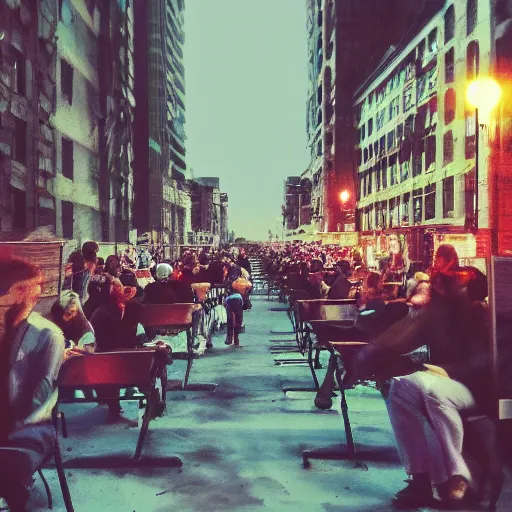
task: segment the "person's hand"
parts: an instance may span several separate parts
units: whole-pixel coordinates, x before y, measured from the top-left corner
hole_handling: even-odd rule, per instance
[[[441,367],[434,365],[428,364],[424,364],[424,366],[428,372],[442,377],[446,377],[449,378],[449,376],[447,372]]]

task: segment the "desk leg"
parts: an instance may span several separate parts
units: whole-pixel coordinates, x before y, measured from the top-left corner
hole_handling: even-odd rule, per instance
[[[342,376],[342,361],[332,352],[328,370],[333,370],[340,389],[341,397],[341,410],[343,418],[346,439],[346,443],[342,443],[332,447],[321,448],[302,452],[303,468],[310,468],[310,459],[329,460],[347,460],[355,462],[354,468],[368,470],[368,466],[362,461],[389,462],[399,465],[400,461],[395,447],[383,446],[367,446],[359,445],[357,449],[354,441],[348,411],[348,407],[346,399]]]

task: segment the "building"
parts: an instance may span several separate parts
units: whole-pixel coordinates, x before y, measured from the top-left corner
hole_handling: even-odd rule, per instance
[[[3,237],[15,236],[39,226],[50,225],[55,230],[56,211],[60,209],[60,202],[55,198],[58,179],[55,148],[56,140],[60,137],[50,119],[55,111],[55,94],[57,75],[57,63],[55,37],[58,19],[57,4],[50,0],[42,1],[38,11],[26,2],[11,0],[7,1],[1,0],[0,5],[0,232]]]
[[[220,244],[223,245],[230,243],[229,223],[228,212],[228,194],[220,192]]]
[[[228,225],[228,198],[227,194],[220,191],[220,182],[219,178],[213,177],[202,177],[190,181],[192,203],[191,208],[192,230],[189,234],[189,243],[194,244],[208,243],[213,244],[217,247],[222,244],[228,243],[229,236]]]
[[[134,146],[135,159],[134,166],[134,224],[139,233],[156,231],[158,242],[173,245],[183,243],[185,233],[190,230],[190,198],[185,178],[185,109],[184,102],[185,88],[183,58],[184,30],[184,0],[154,0],[150,2],[135,2],[135,67],[136,71],[135,90],[136,107],[135,116],[137,135]]]
[[[404,40],[385,57],[363,83],[354,96],[358,137],[356,162],[358,185],[357,215],[367,262],[371,264],[389,251],[389,240],[398,241],[402,251],[408,252],[408,260],[430,265],[435,248],[441,243],[452,243],[465,263],[485,267],[485,257],[490,253],[492,224],[498,224],[507,237],[502,237],[502,251],[506,244],[512,249],[511,229],[510,181],[510,101],[502,101],[502,111],[478,130],[480,137],[476,140],[475,110],[466,101],[466,86],[478,76],[506,74],[510,82],[510,44],[495,45],[496,33],[502,38],[510,37],[503,28],[509,25],[512,13],[503,11],[494,19],[494,2],[470,0],[463,1],[442,0],[427,3]],[[490,199],[496,186],[500,189],[495,201]],[[475,156],[477,146],[480,156],[477,163]],[[496,31],[497,25],[502,27],[501,33]]]
[[[4,105],[0,138],[2,176],[1,225],[3,233],[17,231],[21,233],[39,226],[50,226],[57,235],[80,242],[90,239],[102,241],[127,241],[130,228],[132,182],[131,163],[131,129],[133,117],[133,19],[129,1],[107,0],[100,2],[85,0],[46,0],[36,3],[17,0],[1,0],[0,22],[2,61],[0,105]]]
[[[408,22],[421,3],[404,0],[307,0],[308,18],[307,24],[309,55],[309,85],[307,105],[307,128],[311,159],[310,165],[302,177],[311,182],[311,198],[310,213],[313,224],[319,231],[355,231],[354,209],[355,205],[355,193],[353,167],[353,147],[354,141],[352,96],[371,65],[378,61]],[[340,195],[345,190],[348,194],[346,204],[340,205]]]
[[[300,201],[301,197],[300,190],[300,186],[301,178],[297,176],[289,177],[285,180],[284,185],[285,193],[283,211],[283,226],[286,231],[296,230],[300,224],[300,212],[301,208]]]

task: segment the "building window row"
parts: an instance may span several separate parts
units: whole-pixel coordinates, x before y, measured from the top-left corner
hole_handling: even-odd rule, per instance
[[[442,194],[442,219],[450,219],[454,217],[454,177],[450,176],[440,181],[387,200],[380,201],[361,209],[359,213],[361,229],[365,231],[376,229],[384,229],[413,224],[418,224],[436,219],[436,196],[438,192]]]

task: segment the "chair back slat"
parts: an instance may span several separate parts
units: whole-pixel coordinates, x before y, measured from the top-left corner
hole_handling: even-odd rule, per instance
[[[140,322],[145,328],[158,327],[166,327],[187,328],[192,327],[193,321],[193,312],[202,307],[198,304],[192,303],[177,303],[175,304],[149,304],[143,305]]]
[[[299,317],[302,322],[308,322],[312,320],[331,319],[333,320],[349,318],[351,319],[357,315],[357,301],[354,299],[314,299],[310,300],[298,300],[297,305]]]
[[[59,387],[75,388],[106,385],[129,386],[145,385],[149,382],[156,362],[161,353],[157,348],[149,350],[140,350],[120,351],[104,353],[97,353],[85,356],[73,357],[65,362],[60,371],[58,381]]]

